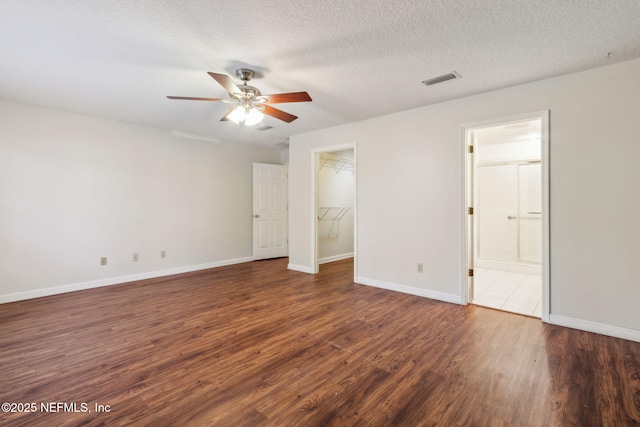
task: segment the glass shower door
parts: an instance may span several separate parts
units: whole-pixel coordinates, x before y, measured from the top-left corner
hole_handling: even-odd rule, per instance
[[[540,163],[534,163],[532,164],[524,164],[519,166],[519,260],[526,263],[535,264],[541,264],[542,233],[541,178],[541,167]]]
[[[541,264],[542,229],[541,212],[541,164],[537,163],[511,163],[486,165],[478,167],[477,172],[478,209],[477,214],[477,257],[480,259],[506,262],[536,264]]]
[[[478,168],[477,184],[478,190],[478,208],[477,217],[478,225],[477,234],[478,258],[482,259],[517,262],[518,256],[518,223],[517,219],[518,205],[518,165],[508,164],[482,166]]]

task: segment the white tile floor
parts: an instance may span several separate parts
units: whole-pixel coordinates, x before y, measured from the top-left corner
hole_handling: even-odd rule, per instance
[[[531,316],[541,317],[541,275],[510,272],[480,268],[475,268],[474,273],[474,298],[473,303],[479,305]]]

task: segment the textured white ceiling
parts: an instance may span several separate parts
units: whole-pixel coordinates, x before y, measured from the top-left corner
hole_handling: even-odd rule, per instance
[[[273,145],[292,135],[453,99],[486,91],[640,57],[640,1],[636,0],[282,0],[237,2],[225,0],[0,0],[0,98],[41,105],[216,139]],[[300,117],[290,125],[269,117],[262,124],[274,126],[265,132],[219,120],[229,107],[220,103],[169,100],[164,96],[226,97],[226,92],[205,73],[209,71],[233,75],[238,67],[253,68],[260,76],[251,82],[264,93],[308,91],[313,99],[312,103],[282,104],[278,107]],[[462,78],[426,88],[420,81],[453,71]]]

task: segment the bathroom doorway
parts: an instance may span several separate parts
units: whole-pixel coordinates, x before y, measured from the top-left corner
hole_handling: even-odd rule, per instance
[[[467,203],[468,275],[467,300],[474,304],[540,318],[544,318],[548,313],[548,271],[547,255],[548,235],[547,188],[546,149],[547,145],[546,114],[532,116],[465,128],[465,141],[467,149]]]

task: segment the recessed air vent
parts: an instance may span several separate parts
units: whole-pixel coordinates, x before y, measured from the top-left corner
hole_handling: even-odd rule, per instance
[[[450,80],[458,78],[458,76],[455,72],[451,72],[453,73],[450,73],[439,76],[421,82],[427,86],[429,86],[434,85],[440,83]]]
[[[261,131],[263,131],[268,130],[273,128],[272,126],[266,125],[265,126],[257,127],[256,130]]]

